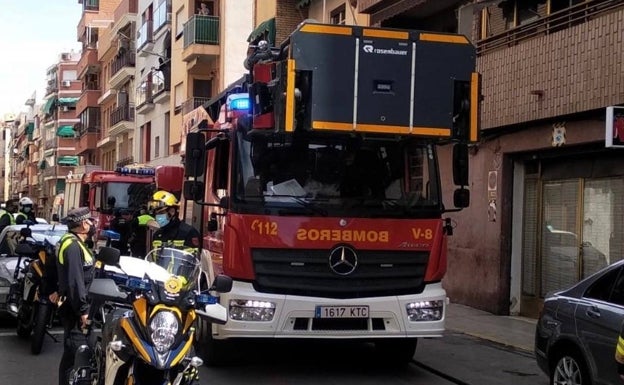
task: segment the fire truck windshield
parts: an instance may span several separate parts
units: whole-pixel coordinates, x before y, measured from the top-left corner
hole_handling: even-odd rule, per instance
[[[312,133],[292,135],[283,134],[259,135],[247,137],[240,133],[237,137],[237,167],[234,172],[237,182],[235,202],[240,211],[254,213],[274,208],[277,215],[323,215],[405,217],[416,217],[421,213],[431,215],[431,210],[441,210],[441,204],[437,163],[433,145],[418,143],[413,139],[379,138],[327,135]]]
[[[150,183],[109,182],[102,184],[98,190],[99,200],[99,208],[106,210],[112,210],[118,208],[136,210],[142,206],[147,204],[154,191],[154,186]]]

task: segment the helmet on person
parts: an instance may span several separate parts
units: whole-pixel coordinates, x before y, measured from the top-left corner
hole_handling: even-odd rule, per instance
[[[26,208],[32,209],[32,208],[34,204],[32,200],[30,198],[26,197],[22,197],[19,201],[19,207],[20,211],[22,211]]]
[[[150,208],[157,211],[166,208],[173,207],[177,209],[179,205],[178,199],[173,194],[163,190],[160,190],[153,194],[152,200],[150,203]]]

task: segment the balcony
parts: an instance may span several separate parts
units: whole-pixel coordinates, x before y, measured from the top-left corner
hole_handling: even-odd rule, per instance
[[[622,104],[621,73],[613,64],[621,61],[619,51],[613,49],[612,42],[621,38],[621,28],[617,21],[624,19],[624,2],[613,0],[590,0],[477,42],[478,56],[477,68],[482,75],[484,101],[497,101],[483,103],[481,111],[482,130],[538,120],[543,120],[588,111],[602,109],[606,106]],[[510,72],[516,76],[509,77]]]
[[[132,132],[135,126],[134,121],[134,108],[133,104],[128,106],[121,106],[116,108],[111,112],[110,116],[111,126],[108,133],[111,137],[115,137],[123,134],[127,132]]]
[[[152,93],[153,85],[151,80],[151,76],[147,77],[149,78],[144,78],[139,86],[137,87],[135,99],[136,103],[136,113],[141,114],[146,113],[154,108],[153,91]]]
[[[79,61],[77,65],[77,73],[78,79],[82,79],[85,75],[90,74],[97,74],[100,70],[100,63],[98,60],[98,49],[94,46],[87,46],[83,51]]]
[[[47,139],[44,144],[44,150],[58,149],[73,150],[75,147],[75,138],[70,138],[56,137],[52,139]]]
[[[98,100],[101,94],[100,90],[89,90],[85,89],[81,95],[76,105],[76,111],[79,115],[83,111],[89,107],[98,107]]]
[[[148,20],[139,29],[137,38],[136,42],[137,46],[137,52],[140,56],[144,57],[150,54],[146,52],[153,50],[154,45],[153,30],[153,24],[152,20]]]
[[[47,166],[43,171],[44,180],[59,179],[65,179],[69,172],[74,170],[74,166]]]
[[[111,36],[115,36],[119,31],[126,27],[131,23],[135,21],[138,10],[138,0],[123,0],[117,7],[114,11],[114,24],[113,24]]]
[[[76,141],[75,143],[76,155],[83,155],[96,150],[95,149],[97,144],[97,135],[100,129],[94,128],[82,129],[80,125],[78,124],[76,129],[77,133]]]
[[[193,97],[183,102],[182,107],[182,115],[184,115],[194,110],[199,107],[204,105],[206,102],[210,100],[210,98],[208,97]]]
[[[384,0],[358,0],[357,5],[357,11],[360,13],[373,13],[384,7],[384,3],[391,3],[390,1]]]
[[[152,89],[153,99],[154,103],[164,103],[168,101],[170,96],[170,83],[169,79],[166,79],[161,71],[152,71]]]
[[[211,58],[220,55],[219,36],[219,17],[213,16],[209,16],[193,15],[190,19],[184,26],[183,37],[184,35],[184,42],[182,54],[182,59],[187,63],[199,58]]]
[[[165,26],[171,23],[171,0],[168,0],[164,2],[154,11],[153,16],[154,19],[153,24],[154,35],[157,35],[160,30]]]
[[[113,61],[111,65],[111,76],[109,83],[111,89],[118,89],[128,82],[134,75],[135,70],[136,56],[135,52],[131,51],[127,51],[127,52],[123,54],[116,57]]]

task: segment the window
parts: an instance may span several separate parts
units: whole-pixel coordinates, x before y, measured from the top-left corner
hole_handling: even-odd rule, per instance
[[[174,107],[175,109],[175,114],[179,113],[186,98],[186,96],[184,92],[184,83],[181,82],[175,86],[174,93],[175,93],[174,97],[175,103]]]
[[[183,33],[184,27],[184,23],[186,23],[187,19],[187,18],[184,12],[184,8],[182,8],[176,12],[176,25],[175,34],[176,38],[179,38]]]
[[[170,131],[170,112],[166,112],[164,117],[165,121],[164,123],[165,133],[163,147],[163,156],[168,156],[169,154]]]
[[[551,14],[558,11],[568,8],[580,3],[584,2],[586,0],[550,0],[550,12]]]
[[[156,135],[155,140],[154,157],[157,158],[159,157],[160,149],[160,137]]]
[[[345,19],[346,11],[345,4],[343,4],[332,11],[331,10],[330,17],[330,23],[333,24],[340,25],[344,25],[345,23]]]
[[[584,296],[585,297],[605,301],[609,301],[616,280],[621,284],[622,279],[621,274],[621,268],[610,271],[604,275],[588,288]],[[621,278],[618,280],[618,276]]]
[[[62,80],[69,81],[73,81],[77,80],[77,71],[75,70],[64,70],[62,73]]]

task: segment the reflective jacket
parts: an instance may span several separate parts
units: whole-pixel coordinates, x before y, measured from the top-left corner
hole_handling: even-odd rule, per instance
[[[57,245],[57,262],[59,286],[59,294],[66,297],[66,303],[71,306],[73,313],[79,316],[88,313],[87,290],[88,285],[91,281],[94,262],[93,254],[76,234],[70,232],[63,235]]]
[[[182,222],[179,218],[175,217],[166,225],[156,231],[153,236],[152,247],[154,248],[169,244],[177,248],[187,247],[188,248],[198,248],[200,240],[199,237],[199,232],[193,227],[185,222]]]
[[[6,227],[7,226],[16,224],[14,216],[9,212],[4,209],[0,209],[0,231]]]

